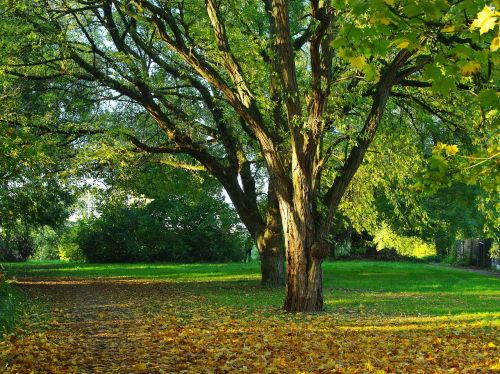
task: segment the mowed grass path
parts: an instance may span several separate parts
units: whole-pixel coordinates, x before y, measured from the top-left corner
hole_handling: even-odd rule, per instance
[[[340,261],[324,263],[324,284],[326,312],[314,315],[290,315],[281,311],[284,289],[272,290],[259,286],[259,263],[242,264],[92,264],[46,263],[4,264],[8,274],[30,298],[42,301],[51,308],[47,329],[37,334],[12,336],[0,345],[0,371],[13,372],[187,372],[432,372],[454,371],[459,372],[494,372],[500,369],[499,353],[500,337],[500,278],[436,265],[358,261]]]

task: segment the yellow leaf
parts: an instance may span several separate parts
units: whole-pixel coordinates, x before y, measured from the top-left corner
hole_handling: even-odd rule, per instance
[[[396,45],[396,47],[400,49],[404,49],[408,47],[410,44],[411,43],[407,40],[405,40],[401,42]]]
[[[446,26],[441,29],[441,32],[446,33],[453,33],[455,30],[455,26],[453,25],[448,25]]]
[[[469,76],[478,72],[479,72],[480,68],[480,64],[478,62],[474,61],[471,61],[461,67],[460,70],[461,74],[465,76]]]
[[[133,366],[133,369],[138,372],[142,372],[146,371],[147,367],[148,366],[144,363],[138,363]]]
[[[432,152],[433,154],[438,153],[442,150],[445,149],[447,145],[441,142],[439,142],[433,147]]]
[[[482,11],[477,14],[477,18],[472,22],[471,28],[480,28],[480,34],[484,34],[495,27],[497,19],[496,14],[489,6],[485,6]]]
[[[490,366],[490,369],[495,370],[500,370],[500,359],[498,362]]]
[[[489,342],[487,346],[489,347],[487,348],[496,348],[496,346],[493,342]]]
[[[497,51],[500,47],[500,37],[495,37],[492,42],[490,46],[490,50],[493,52]]]
[[[455,155],[459,150],[457,145],[447,145],[446,148],[446,153],[449,155]]]
[[[358,70],[362,70],[363,68],[366,64],[366,60],[364,56],[356,56],[358,57],[351,58],[350,61],[353,66]]]
[[[392,23],[393,21],[389,18],[384,16],[378,15],[376,15],[370,18],[370,22],[373,24],[377,24],[388,25]]]
[[[345,49],[344,48],[340,48],[337,54],[340,58],[347,59],[348,56]]]

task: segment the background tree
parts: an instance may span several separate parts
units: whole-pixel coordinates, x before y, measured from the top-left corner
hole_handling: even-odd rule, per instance
[[[126,180],[107,181],[105,189],[97,193],[96,216],[81,220],[76,223],[77,234],[75,240],[88,260],[92,262],[168,261],[173,262],[217,262],[240,261],[244,259],[244,243],[246,236],[235,213],[224,200],[220,185],[211,177],[197,174],[195,178],[190,173],[163,165],[146,164],[126,174]]]
[[[371,145],[360,168],[339,207],[339,219],[348,221],[353,233],[369,233],[378,243],[396,244],[393,237],[401,236],[401,243],[412,244],[407,248],[396,248],[399,252],[403,251],[407,255],[416,255],[419,248],[426,249],[425,253],[420,250],[420,255],[429,254],[429,249],[435,247],[439,257],[443,258],[458,238],[483,237],[497,238],[498,233],[498,222],[490,217],[498,215],[498,182],[498,165],[494,159],[495,127],[487,127],[481,138],[474,137],[466,125],[456,119],[464,118],[467,110],[466,103],[455,103],[453,117],[446,121],[436,120],[435,116],[420,110],[420,106],[412,107],[401,98],[396,101],[392,116],[381,123],[378,136]],[[408,127],[414,129],[413,133],[406,132]],[[363,248],[353,248],[362,252]]]
[[[468,27],[483,4],[473,1],[348,1],[340,3],[314,0],[295,3],[284,0],[214,1],[109,0],[105,1],[49,1],[40,6],[19,2],[10,13],[11,24],[24,25],[7,31],[25,42],[26,50],[9,61],[8,73],[32,79],[55,78],[92,86],[107,93],[109,111],[119,111],[120,103],[146,115],[160,132],[156,138],[144,138],[144,122],[123,125],[124,134],[140,149],[150,152],[189,155],[223,184],[242,220],[256,239],[262,254],[268,246],[278,255],[279,216],[287,250],[287,281],[285,309],[289,311],[317,311],[323,308],[321,263],[329,252],[329,234],[333,218],[386,113],[390,116],[403,109],[400,102],[430,114],[434,122],[446,122],[454,115],[447,108],[470,101],[466,119],[458,113],[458,121],[475,134],[479,134],[499,116],[494,111],[485,116],[480,98],[498,87],[497,51],[490,51],[491,36],[483,38]],[[266,224],[258,209],[253,165],[263,161],[266,166],[271,190]],[[36,43],[25,36],[28,29]],[[413,133],[413,128],[407,128],[405,134]]]
[[[43,83],[22,81],[6,77],[0,80],[0,104],[2,108],[0,115],[0,239],[0,260],[25,260],[33,253],[35,232],[44,226],[55,227],[61,224],[70,214],[70,207],[74,199],[75,190],[60,178],[59,171],[65,167],[68,151],[63,145],[71,140],[67,134],[51,135],[47,137],[47,129],[57,121],[57,109],[50,108],[48,96],[40,95]]]

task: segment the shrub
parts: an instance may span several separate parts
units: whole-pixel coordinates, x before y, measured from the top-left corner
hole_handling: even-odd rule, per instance
[[[453,264],[457,263],[458,254],[457,253],[457,249],[456,245],[454,245],[449,248],[447,256],[443,258],[442,262],[448,264]]]
[[[86,257],[79,245],[77,243],[77,239],[78,235],[79,225],[75,224],[65,228],[61,234],[57,246],[58,255],[60,260],[69,261],[85,261]]]
[[[201,214],[195,217],[190,214],[186,214],[182,217],[171,212],[159,212],[150,207],[140,207],[108,206],[101,216],[85,221],[79,222],[75,241],[81,249],[86,259],[91,262],[124,262],[147,261],[192,262],[217,262],[240,261],[244,259],[243,238],[232,222],[225,222],[212,214]]]
[[[383,224],[381,228],[374,234],[374,241],[379,251],[385,249],[393,249],[400,255],[409,257],[422,258],[436,254],[435,246],[429,244],[417,237],[411,236],[411,237],[399,235],[390,229],[387,225]]]
[[[44,226],[34,234],[33,243],[34,248],[33,252],[32,259],[41,261],[52,260],[58,260],[59,258],[58,247],[59,235],[51,228],[47,226]]]
[[[17,232],[12,232],[9,237],[5,236],[0,237],[0,260],[5,261],[25,261],[32,255],[34,251],[34,247],[33,238],[29,232],[25,231],[21,231]]]
[[[77,243],[84,253],[87,260],[91,262],[112,262],[135,261],[146,261],[151,259],[144,250],[138,234],[139,228],[139,218],[136,211],[129,209],[121,208],[107,213],[100,217],[81,223],[77,236]]]

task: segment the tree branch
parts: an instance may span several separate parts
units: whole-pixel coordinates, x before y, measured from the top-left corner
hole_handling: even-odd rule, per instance
[[[391,89],[394,84],[397,77],[398,71],[411,56],[412,52],[404,50],[400,52],[394,59],[385,72],[378,83],[371,110],[367,117],[363,128],[357,136],[357,143],[351,150],[349,155],[342,168],[324,197],[324,202],[328,209],[328,214],[326,219],[320,229],[320,235],[325,241],[328,236],[332,221],[341,199],[354,175],[361,164],[365,154],[374,137],[380,123]]]

